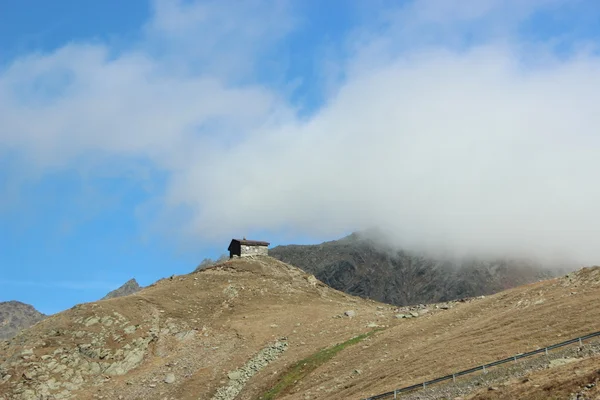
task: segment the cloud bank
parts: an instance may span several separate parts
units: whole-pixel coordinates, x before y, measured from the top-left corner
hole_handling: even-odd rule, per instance
[[[192,3],[162,0],[154,3],[154,16],[144,28],[144,40],[131,49],[115,54],[107,44],[72,43],[51,52],[23,56],[0,70],[0,149],[16,151],[42,174],[48,169],[95,168],[102,164],[126,165],[143,160],[168,177],[161,199],[150,199],[157,219],[168,220],[183,208],[186,216],[176,229],[206,242],[261,231],[277,235],[335,237],[351,230],[384,227],[401,246],[471,252],[524,254],[566,258],[585,263],[600,263],[600,250],[595,244],[600,231],[600,185],[596,185],[600,144],[600,55],[585,39],[571,38],[565,30],[534,41],[520,32],[526,22],[543,13],[559,13],[573,4],[556,0],[456,2],[413,1],[395,9],[384,8],[356,26],[329,59],[321,49],[311,49],[318,69],[337,68],[336,78],[321,85],[323,102],[306,116],[292,99],[294,79],[283,80],[285,70],[268,78],[261,70],[277,71],[270,57],[305,23],[288,2],[257,2],[233,12],[221,2]],[[557,52],[557,46],[566,44],[569,51]]]

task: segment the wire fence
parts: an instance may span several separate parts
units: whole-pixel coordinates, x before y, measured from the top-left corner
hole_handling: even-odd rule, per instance
[[[480,371],[487,372],[487,369],[510,362],[515,362],[520,359],[529,357],[543,353],[547,355],[549,351],[562,347],[577,343],[581,346],[583,341],[600,336],[600,331],[583,336],[555,344],[526,353],[520,353],[510,357],[474,367],[469,369],[457,372],[427,381],[373,396],[363,399],[364,400],[373,400],[391,398],[396,399],[398,395],[404,393],[426,388],[431,385],[451,380],[455,382],[456,378]]]

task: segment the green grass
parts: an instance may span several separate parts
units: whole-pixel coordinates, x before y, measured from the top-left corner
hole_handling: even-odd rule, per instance
[[[356,344],[382,329],[377,329],[372,331],[352,338],[342,343],[336,345],[332,347],[321,350],[304,359],[299,361],[293,365],[284,373],[273,387],[258,398],[264,400],[274,400],[280,395],[290,390],[294,385],[320,366],[332,359],[335,355],[347,347]]]

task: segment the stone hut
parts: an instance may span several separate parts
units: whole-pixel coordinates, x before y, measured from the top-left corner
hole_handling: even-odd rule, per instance
[[[232,239],[230,244],[228,250],[230,254],[230,258],[237,256],[241,257],[255,255],[268,255],[268,247],[270,243],[262,241],[249,240],[245,239]]]

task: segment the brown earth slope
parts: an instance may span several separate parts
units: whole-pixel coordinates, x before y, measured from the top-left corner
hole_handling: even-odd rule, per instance
[[[361,398],[410,385],[523,352],[534,350],[555,343],[592,332],[600,331],[600,308],[598,304],[600,293],[600,267],[594,267],[581,270],[568,276],[531,284],[505,291],[491,296],[466,303],[460,303],[443,313],[427,314],[382,332],[365,346],[359,346],[351,352],[344,352],[336,360],[339,364],[324,366],[297,388],[299,395],[286,397],[290,399],[302,399],[301,392],[315,393],[315,387],[331,388],[331,376],[348,377],[353,375],[353,368],[360,368],[362,372],[342,389],[335,392],[342,398]],[[527,399],[549,394],[540,387],[537,391],[517,398]]]
[[[370,330],[366,326],[377,309],[375,303],[352,297],[329,288],[302,271],[268,257],[251,260],[232,260],[201,272],[162,280],[133,295],[81,305],[52,316],[0,346],[0,399],[36,399],[42,397],[87,399],[99,394],[108,399],[166,399],[210,399],[220,387],[227,392],[229,384],[241,379],[230,379],[228,373],[242,366],[253,357],[263,355],[250,369],[256,368],[282,354],[253,378],[263,386],[277,378],[275,371],[281,371],[286,365],[321,348]],[[350,309],[356,312],[357,318],[331,318]],[[248,395],[257,394],[249,387]]]
[[[489,297],[407,310],[357,298],[329,288],[302,271],[268,257],[244,260],[235,259],[189,275],[162,280],[134,295],[82,305],[50,317],[0,346],[0,399],[76,398],[81,399],[257,399],[286,375],[295,363],[322,350],[379,327],[383,329],[361,342],[345,349],[304,377],[291,380],[291,387],[278,393],[281,399],[357,399],[532,349],[600,329],[600,309],[597,304],[600,287],[600,268],[585,269],[569,276],[519,287]]]
[[[581,359],[576,358],[564,359],[565,364],[532,372],[523,377],[510,379],[492,389],[485,388],[464,399],[467,400],[511,400],[518,399],[547,400],[570,399],[577,400],[600,399],[600,355],[596,355]]]

